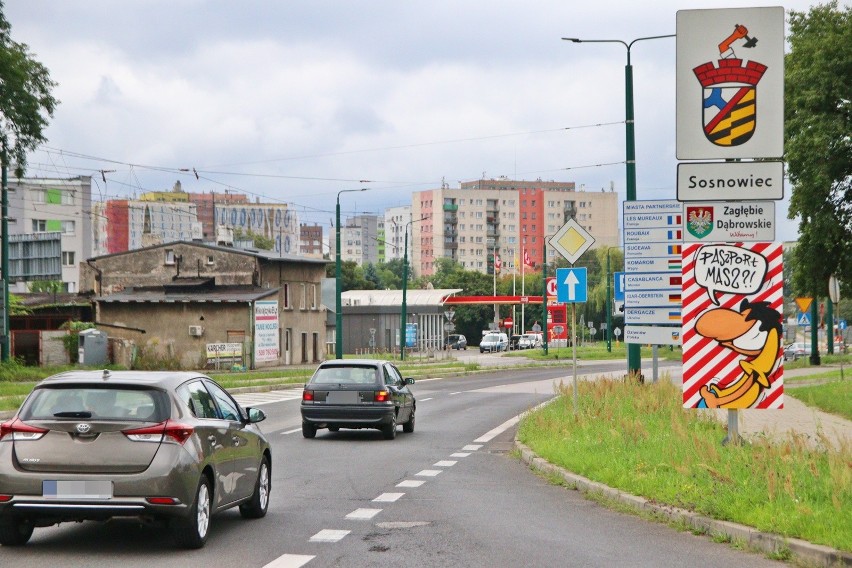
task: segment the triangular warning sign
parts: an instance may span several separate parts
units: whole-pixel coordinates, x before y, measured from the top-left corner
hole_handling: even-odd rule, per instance
[[[800,312],[807,312],[809,309],[813,300],[812,298],[806,297],[800,297],[795,299],[796,304]]]

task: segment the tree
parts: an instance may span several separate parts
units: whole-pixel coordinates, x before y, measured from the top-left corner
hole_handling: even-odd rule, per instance
[[[793,285],[797,294],[827,297],[827,281],[835,273],[843,284],[842,296],[849,296],[852,291],[852,136],[852,23],[852,9],[848,6],[839,9],[835,0],[826,4],[813,7],[807,12],[790,12],[790,38],[791,52],[786,56],[785,99],[785,156],[788,174],[793,188],[789,212],[789,218],[799,218],[799,242],[793,254]]]
[[[51,93],[56,84],[50,78],[48,70],[31,56],[28,46],[11,39],[11,27],[3,12],[3,4],[0,0],[0,85],[0,158],[5,166],[9,166],[9,157],[15,164],[15,175],[19,178],[23,177],[25,171],[27,152],[33,150],[40,144],[46,141],[43,132],[58,103]]]

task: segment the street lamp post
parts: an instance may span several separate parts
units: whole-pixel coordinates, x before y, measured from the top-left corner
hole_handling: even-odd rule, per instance
[[[622,45],[626,48],[627,58],[625,69],[626,153],[626,201],[636,201],[635,141],[634,124],[633,85],[633,75],[631,61],[631,47],[637,42],[641,41],[674,37],[676,34],[669,34],[636,38],[629,42],[615,39],[597,39],[563,38],[561,39],[575,43],[617,43]],[[641,378],[641,347],[637,344],[628,344],[628,374]]]
[[[407,318],[407,291],[408,269],[408,232],[409,228],[413,223],[425,220],[429,216],[425,216],[418,219],[409,221],[405,225],[403,268],[402,285],[402,297],[400,327],[400,360],[403,361],[405,357]]]
[[[335,232],[336,236],[335,259],[336,310],[335,315],[335,358],[339,359],[343,358],[342,314],[342,305],[341,296],[342,292],[341,257],[341,233],[340,226],[341,220],[340,197],[341,193],[366,191],[370,188],[352,189],[342,190],[337,193],[336,204],[336,209]]]

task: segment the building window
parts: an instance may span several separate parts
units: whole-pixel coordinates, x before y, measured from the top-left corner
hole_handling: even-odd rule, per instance
[[[75,251],[62,251],[62,266],[75,266]]]
[[[317,307],[317,289],[316,284],[312,284],[310,292],[311,294],[310,301],[311,299],[311,309],[316,311]]]
[[[214,258],[212,255],[208,255],[207,258],[207,264],[209,265],[213,265],[214,263]]]
[[[304,283],[300,285],[301,290],[300,301],[300,309],[305,311],[306,307],[307,295],[306,284],[304,284]]]
[[[283,296],[283,305],[284,309],[291,309],[290,300],[290,286],[288,283],[284,283],[282,288],[283,288],[282,292]]]
[[[62,232],[67,235],[73,235],[75,232],[75,221],[62,221]]]
[[[47,221],[42,219],[32,219],[32,232],[36,233],[41,232],[46,232],[47,228]]]
[[[165,256],[164,263],[167,265],[174,265],[175,263],[175,255],[173,249],[165,249]]]

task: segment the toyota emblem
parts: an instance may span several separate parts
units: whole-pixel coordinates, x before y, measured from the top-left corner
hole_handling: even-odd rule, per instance
[[[91,429],[91,425],[86,423],[81,423],[76,425],[76,429],[78,433],[83,434],[89,433]]]

